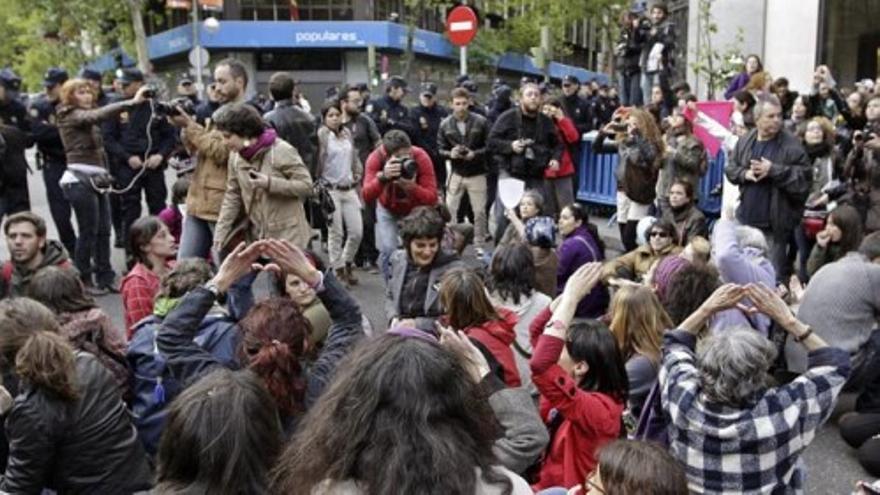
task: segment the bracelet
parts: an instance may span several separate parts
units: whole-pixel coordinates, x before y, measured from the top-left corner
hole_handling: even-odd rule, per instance
[[[802,335],[794,337],[795,342],[800,343],[804,341],[806,339],[811,335],[813,334],[813,329],[809,326],[807,326],[807,331],[802,334]]]

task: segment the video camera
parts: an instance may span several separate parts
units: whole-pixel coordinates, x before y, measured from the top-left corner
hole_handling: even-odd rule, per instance
[[[178,107],[185,113],[192,116],[196,114],[196,110],[193,101],[189,98],[184,96],[178,97],[166,102],[158,101],[154,101],[159,91],[155,88],[151,87],[143,93],[146,98],[154,99],[153,106],[154,111],[157,115],[173,117],[180,114]]]

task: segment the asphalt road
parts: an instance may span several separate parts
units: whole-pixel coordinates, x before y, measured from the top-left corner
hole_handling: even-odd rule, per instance
[[[841,400],[835,415],[818,434],[806,451],[804,457],[807,474],[806,493],[819,495],[834,494],[850,494],[856,480],[870,479],[857,462],[853,451],[840,439],[835,421],[839,414],[852,408],[853,398],[844,396]],[[377,330],[384,328],[384,285],[380,276],[362,271],[357,271],[360,284],[353,288],[352,293],[361,304],[361,308]],[[46,199],[45,190],[39,171],[30,177],[29,186],[33,211],[45,217],[49,226],[49,238],[58,238],[51,220]],[[110,295],[99,298],[100,305],[112,318],[119,328],[123,328],[124,322],[121,299],[118,295]],[[618,245],[616,227],[610,228],[604,220],[599,223],[600,230],[610,247]],[[114,249],[112,255],[112,263],[118,274],[122,274],[126,266],[122,249]],[[8,252],[4,241],[0,245],[0,259],[8,259]],[[169,188],[174,179],[173,172],[167,174]],[[147,211],[144,204],[143,211]]]

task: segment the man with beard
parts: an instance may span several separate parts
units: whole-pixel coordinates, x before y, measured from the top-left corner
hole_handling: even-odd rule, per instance
[[[27,287],[33,275],[42,268],[48,266],[56,266],[73,269],[67,252],[59,241],[46,239],[47,230],[45,220],[32,212],[20,212],[9,216],[4,225],[4,231],[11,260],[2,265],[0,280],[0,297],[18,297],[26,295]]]
[[[365,164],[370,153],[379,146],[381,138],[376,124],[366,115],[362,111],[362,85],[348,85],[342,88],[339,96],[342,110],[342,119],[343,125],[352,135],[355,150],[361,162]],[[365,267],[371,267],[374,272],[378,272],[376,261],[379,255],[375,242],[375,234],[373,226],[376,222],[376,201],[364,201],[362,214],[363,224],[363,235],[355,261],[358,266]]]
[[[673,181],[679,179],[684,179],[694,187],[694,193],[691,199],[695,205],[699,201],[697,187],[701,178],[706,172],[708,168],[708,156],[704,145],[693,133],[693,124],[678,113],[666,118],[668,128],[665,137],[667,148],[667,153],[657,181],[656,192],[660,206],[661,212],[665,212],[669,206],[668,193]]]
[[[9,68],[0,69],[0,132],[6,144],[6,151],[3,162],[0,166],[0,220],[6,214],[30,210],[30,205],[27,178],[29,167],[25,157],[25,150],[34,144],[33,137],[31,133],[31,123],[24,105],[18,100],[21,78]]]
[[[776,270],[777,280],[787,283],[792,272],[787,250],[795,228],[799,227],[811,182],[812,172],[808,157],[800,141],[782,128],[782,108],[776,96],[768,95],[759,100],[754,107],[756,128],[740,138],[725,169],[726,176],[735,185],[739,186],[741,201],[735,215],[740,223],[760,229],[767,239],[769,257]]]
[[[211,128],[210,121],[205,125],[199,124],[182,111],[179,115],[171,118],[172,123],[182,129],[181,140],[191,154],[197,156],[198,160],[191,177],[191,181],[186,200],[186,209],[178,254],[178,259],[193,257],[208,257],[212,245],[214,226],[218,218],[227,183],[227,164],[229,152],[222,133]],[[244,102],[248,78],[246,68],[240,61],[233,59],[225,59],[216,66],[214,73],[215,96],[220,105]]]
[[[512,177],[524,181],[526,190],[535,190],[544,195],[544,170],[552,160],[560,162],[564,145],[557,138],[555,124],[551,119],[539,111],[542,103],[542,97],[538,85],[534,83],[527,83],[521,87],[520,104],[501,114],[491,129],[489,137],[489,151],[493,154],[499,169],[499,180],[506,177]],[[508,223],[501,202],[496,202],[496,216],[497,226],[495,238],[499,240]]]

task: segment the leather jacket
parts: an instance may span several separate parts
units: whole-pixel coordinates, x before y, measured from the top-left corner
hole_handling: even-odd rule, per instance
[[[271,124],[281,138],[293,146],[298,152],[311,173],[315,174],[316,162],[316,155],[318,144],[316,119],[309,113],[294,105],[290,99],[276,101],[274,109],[266,114],[264,119]]]

